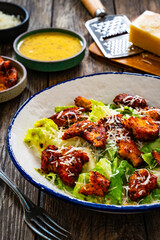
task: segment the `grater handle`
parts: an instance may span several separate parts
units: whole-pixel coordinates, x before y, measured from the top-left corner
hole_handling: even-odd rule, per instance
[[[106,11],[104,6],[103,5],[100,0],[81,0],[81,1],[89,12],[93,17],[99,17],[104,16],[106,15]]]

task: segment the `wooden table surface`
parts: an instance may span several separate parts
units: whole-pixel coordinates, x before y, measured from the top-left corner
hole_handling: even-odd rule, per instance
[[[0,151],[1,155],[0,160],[0,165],[3,170],[33,202],[45,208],[53,217],[57,223],[61,224],[65,228],[72,232],[73,240],[160,240],[160,210],[138,214],[125,214],[123,215],[94,212],[68,203],[47,194],[39,190],[22,177],[11,161],[7,152],[6,141],[7,130],[10,122],[15,113],[24,101],[37,92],[47,87],[74,77],[100,72],[117,71],[124,71],[121,69],[95,59],[88,53],[88,47],[92,40],[84,25],[85,22],[92,18],[82,4],[80,0],[14,0],[11,1],[23,6],[30,12],[30,23],[29,30],[47,27],[59,27],[66,28],[77,31],[83,35],[87,42],[87,49],[84,60],[77,66],[69,70],[55,73],[41,73],[27,69],[28,73],[28,77],[27,86],[25,90],[21,95],[10,101],[0,104]],[[23,217],[23,209],[18,199],[12,191],[2,182],[0,182],[0,240],[40,240],[28,227],[24,222]],[[106,6],[108,14],[126,14],[130,20],[139,15],[146,10],[151,10],[158,13],[160,9],[160,0],[102,0],[103,4]],[[8,44],[0,44],[0,54],[15,58],[11,42]]]

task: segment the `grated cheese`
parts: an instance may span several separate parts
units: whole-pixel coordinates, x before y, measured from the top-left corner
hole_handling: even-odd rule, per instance
[[[18,16],[6,14],[1,11],[0,12],[0,29],[5,29],[13,27],[19,25],[21,22],[19,14]]]

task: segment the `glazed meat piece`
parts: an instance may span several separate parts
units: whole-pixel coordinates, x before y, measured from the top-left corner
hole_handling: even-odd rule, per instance
[[[0,57],[0,71],[2,71],[2,66],[3,68],[4,61],[2,57]]]
[[[90,143],[95,147],[98,147],[105,148],[107,138],[105,128],[101,125],[97,125],[97,124],[90,121],[82,121],[74,124],[65,131],[62,137],[63,141],[64,140],[77,136],[78,136],[86,140]]]
[[[11,66],[11,61],[7,60],[8,61],[4,61],[2,57],[0,57],[0,91],[6,90],[6,89],[11,87],[15,85],[17,82],[18,78],[18,74],[16,68],[12,67]]]
[[[105,127],[106,131],[107,137],[116,141],[123,138],[130,138],[129,136],[129,132],[124,128],[122,115],[120,114],[116,114],[118,115],[114,115],[107,117],[105,117],[99,120],[98,123],[99,125],[103,125]]]
[[[75,105],[79,107],[83,107],[86,111],[91,111],[92,107],[92,105],[91,101],[87,99],[80,96],[78,96],[78,97],[74,99],[75,103]]]
[[[145,169],[141,169],[141,170],[134,172],[134,174],[130,177],[129,186],[129,191],[128,189],[129,196],[131,200],[135,201],[139,198],[147,196],[153,190],[157,187],[157,177],[149,172],[149,171]]]
[[[10,60],[4,61],[2,57],[0,57],[0,71],[6,72],[11,66],[11,61]]]
[[[1,83],[0,84],[0,91],[3,91],[7,89],[7,87],[5,87],[5,85]]]
[[[160,164],[160,153],[153,150],[152,151],[151,153],[154,159],[155,159],[159,166]]]
[[[74,148],[68,147],[59,149],[53,145],[49,145],[42,153],[41,162],[41,169],[46,173],[52,172],[57,173],[63,182],[67,185],[71,187],[75,186],[75,181],[78,177],[82,170],[82,168],[83,164],[89,161],[89,159],[86,153],[79,150],[75,150]]]
[[[93,195],[94,193],[94,195],[103,197],[107,193],[110,183],[110,181],[108,180],[101,174],[96,171],[90,171],[90,176],[89,183],[83,186],[79,191],[80,194],[89,195]]]
[[[6,79],[3,73],[1,71],[0,73],[0,83],[3,84],[5,83],[5,79]]]
[[[66,127],[70,125],[71,124],[75,123],[75,122],[83,120],[87,118],[87,116],[84,116],[83,113],[85,110],[86,109],[82,108],[75,107],[73,108],[69,108],[65,109],[60,112],[56,113],[52,116],[49,118],[52,119],[58,126],[59,127]]]
[[[124,94],[120,94],[115,97],[113,101],[115,104],[120,105],[126,105],[135,109],[136,108],[144,108],[148,106],[144,98],[141,97],[137,95],[133,96],[132,96],[128,94],[122,93]]]
[[[7,70],[11,68],[11,61],[9,60],[5,61],[4,61],[2,68],[2,71],[6,72]]]
[[[8,69],[6,73],[5,74],[5,86],[9,88],[13,86],[17,83],[18,78],[18,74],[16,69],[17,68],[13,67],[9,69]]]
[[[149,116],[144,116],[140,118],[134,117],[132,116],[127,119],[124,119],[123,123],[126,129],[129,130],[133,137],[134,137],[138,140],[143,141],[150,141],[154,140],[158,137],[159,131],[159,127],[152,118],[148,117]]]
[[[117,144],[118,144],[119,152],[120,156],[124,159],[126,159],[132,162],[133,166],[136,167],[140,166],[140,165],[144,162],[141,156],[141,152],[138,148],[136,144],[131,140],[119,140]]]
[[[160,109],[158,108],[147,108],[141,111],[142,116],[143,115],[146,115],[150,117],[156,121],[160,121]]]

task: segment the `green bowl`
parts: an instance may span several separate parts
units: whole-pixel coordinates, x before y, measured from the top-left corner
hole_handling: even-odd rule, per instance
[[[60,28],[46,28],[42,29],[39,29],[28,32],[22,34],[16,38],[13,44],[13,46],[16,56],[17,60],[19,61],[28,68],[34,70],[45,72],[53,72],[65,70],[73,67],[80,63],[84,57],[85,53],[86,45],[86,41],[84,37],[78,33],[74,31],[69,30]],[[68,34],[73,36],[79,39],[82,43],[82,49],[76,54],[72,56],[71,57],[56,61],[42,61],[36,60],[26,57],[19,52],[18,47],[19,42],[31,35],[33,35],[39,33],[43,33],[46,32],[59,32]]]

